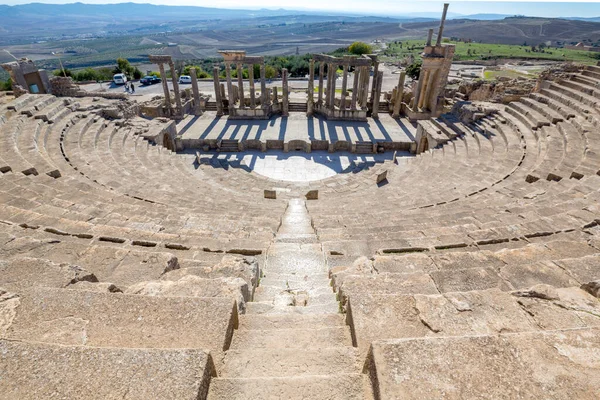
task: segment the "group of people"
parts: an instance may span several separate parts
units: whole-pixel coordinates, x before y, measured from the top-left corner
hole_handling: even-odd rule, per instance
[[[129,83],[125,83],[124,87],[124,91],[129,93],[134,94],[135,92],[135,87],[133,83],[134,82],[127,82]]]

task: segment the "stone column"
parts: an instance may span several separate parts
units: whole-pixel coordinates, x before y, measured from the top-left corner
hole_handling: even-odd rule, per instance
[[[264,63],[260,65],[260,70],[261,92],[261,105],[264,110],[268,107],[268,99],[266,85],[266,74],[265,67]]]
[[[375,88],[375,92],[372,105],[373,107],[372,114],[372,118],[378,118],[379,104],[381,92],[382,83],[383,75],[383,71],[379,72],[378,73],[376,81],[377,83]]]
[[[195,68],[191,68],[190,70],[190,74],[192,82],[192,90],[193,94],[194,102],[195,115],[201,115],[200,104],[200,98],[198,86],[197,75]]]
[[[323,103],[323,94],[324,74],[324,69],[325,65],[323,61],[322,60],[319,64],[319,77],[318,96],[318,100],[317,102],[320,107]]]
[[[362,96],[361,107],[364,110],[366,110],[368,106],[369,81],[370,79],[370,67],[366,66],[362,68],[361,74],[363,79],[363,84],[362,88],[363,92]]]
[[[403,99],[404,89],[405,75],[406,75],[405,71],[401,71],[397,88],[396,93],[394,104],[392,117],[394,118],[398,118],[400,114],[402,99]]]
[[[425,80],[425,70],[421,69],[417,83],[417,88],[416,86],[415,94],[413,100],[413,111],[418,111],[418,105],[420,100],[421,92],[424,80]]]
[[[172,108],[170,96],[170,92],[168,86],[168,82],[165,71],[164,64],[160,63],[158,64],[159,68],[159,71],[161,78],[163,89],[165,96],[165,104],[169,114],[172,115]]]
[[[222,116],[223,114],[223,103],[221,94],[221,85],[219,81],[219,72],[220,72],[218,67],[214,67],[213,70],[213,79],[215,94],[215,98],[217,110],[217,116]]]
[[[377,86],[378,72],[379,63],[378,61],[374,61],[374,67],[373,78],[371,94],[371,102],[373,102],[375,97],[375,93]]]
[[[272,100],[273,104],[278,106],[278,94],[277,87],[273,87],[273,89]]]
[[[288,116],[289,114],[289,102],[288,79],[288,71],[285,67],[282,70],[282,115],[284,116]]]
[[[234,100],[233,87],[231,75],[231,67],[229,62],[226,62],[226,76],[227,84],[228,98],[229,106],[228,104],[229,112],[229,116],[234,115]]]
[[[352,110],[356,110],[357,95],[359,90],[359,73],[358,67],[355,67],[354,74],[353,85],[351,101],[351,108]]]
[[[254,64],[249,64],[248,67],[249,82],[250,98],[250,105],[253,110],[256,106],[255,92],[254,75]]]
[[[183,113],[183,109],[182,105],[181,100],[178,83],[178,77],[173,62],[169,62],[169,66],[172,77],[172,81],[177,109],[177,113],[178,115],[182,115]]]
[[[309,78],[308,85],[307,112],[307,116],[312,116],[314,111],[314,59],[310,59],[309,66]]]
[[[243,66],[241,63],[237,63],[237,73],[238,89],[240,104],[240,108],[244,108],[245,107],[245,103],[243,85]]]
[[[346,93],[347,87],[348,69],[348,65],[344,64],[343,67],[343,78],[342,83],[341,94],[340,109],[345,111],[346,107]]]
[[[329,107],[332,112],[335,110],[335,92],[337,73],[337,66],[333,64],[329,64],[329,68],[331,73],[330,75],[331,79],[329,84],[330,88],[329,92],[330,98],[329,103]]]
[[[442,41],[444,26],[448,8],[449,4],[445,3],[444,5],[443,12],[438,33],[436,44],[436,46],[440,46]]]
[[[434,84],[436,72],[438,71],[432,69],[429,73],[427,84],[423,101],[423,107],[428,110],[431,110],[431,96]]]
[[[421,109],[425,100],[425,94],[429,81],[430,70],[425,70],[423,75],[423,81],[422,85],[418,85],[420,86],[419,100],[416,104],[418,109]]]
[[[431,46],[431,43],[434,30],[433,29],[429,29],[427,39],[426,46]]]

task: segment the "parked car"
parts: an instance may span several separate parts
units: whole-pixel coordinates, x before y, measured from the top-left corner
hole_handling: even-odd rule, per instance
[[[141,85],[151,85],[162,82],[161,81],[161,79],[155,76],[148,75],[150,76],[148,76],[143,77],[140,81]]]
[[[192,83],[191,76],[183,75],[181,77],[180,75],[179,82],[181,84],[190,84]]]
[[[113,77],[113,82],[117,85],[125,85],[123,84],[127,83],[127,78],[125,74],[119,73],[120,74],[115,74]]]

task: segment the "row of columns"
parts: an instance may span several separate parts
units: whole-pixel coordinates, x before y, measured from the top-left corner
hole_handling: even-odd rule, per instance
[[[427,68],[422,70],[421,74],[417,83],[417,87],[413,103],[413,108],[416,112],[421,109],[431,107],[428,103],[428,99],[430,98],[431,92],[434,86],[437,75],[438,69],[431,69]]]
[[[175,95],[176,108],[175,113],[177,115],[182,115],[183,111],[178,83],[178,77],[174,65],[173,61],[167,61],[170,70],[172,81],[173,88]],[[173,114],[173,109],[171,101],[169,89],[164,66],[164,62],[157,61],[162,82],[163,89],[165,96],[165,104],[172,116]],[[197,91],[197,85],[196,88]]]
[[[341,90],[341,96],[339,106],[339,110],[355,110],[359,108],[363,110],[367,110],[367,105],[369,93],[370,68],[367,66],[357,66],[355,69],[352,84],[352,93],[350,99],[347,98],[348,86],[349,64],[345,63],[343,66]],[[332,111],[335,109],[337,71],[337,65],[333,62],[327,63],[322,60],[319,64],[319,73],[316,105]],[[315,103],[314,98],[315,62],[311,58],[310,62],[308,92],[308,110],[310,116],[313,112]],[[378,98],[381,88],[377,84],[377,79],[373,81],[372,100],[374,103],[376,95]],[[324,85],[325,75],[327,80],[327,86]],[[327,72],[324,71],[327,64]]]
[[[230,115],[233,114],[235,107],[235,102],[230,62],[226,62],[225,66],[228,100],[228,104]],[[236,63],[239,108],[246,108],[243,80],[243,62]],[[248,66],[249,98],[250,108],[255,109],[257,106],[256,92],[254,76],[254,64],[250,63]],[[269,104],[267,93],[265,67],[264,63],[260,64],[260,101],[261,107],[266,108]],[[219,68],[214,66],[213,73],[213,78],[216,97],[218,115],[223,115],[223,101],[220,88]],[[287,70],[282,71],[282,79],[284,83],[284,101],[288,100],[285,93],[287,90]]]

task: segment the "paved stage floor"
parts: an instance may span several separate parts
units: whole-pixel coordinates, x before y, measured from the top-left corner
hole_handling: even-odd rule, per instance
[[[289,117],[274,116],[269,120],[228,120],[226,115],[217,119],[215,112],[207,112],[201,116],[195,117],[188,117],[177,124],[177,129],[186,148],[193,148],[201,140],[212,140],[235,139],[240,141],[257,140],[264,142],[268,140],[282,140],[286,142],[293,140],[325,140],[332,144],[338,141],[347,141],[353,143],[361,141],[382,142],[411,143],[415,141],[416,131],[416,124],[411,123],[407,118],[395,120],[389,114],[381,113],[379,119],[370,118],[365,122],[333,121],[318,117],[308,117],[303,113],[290,113]]]

